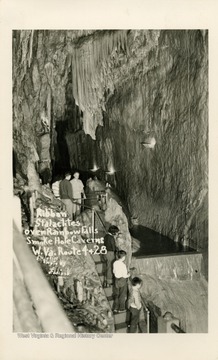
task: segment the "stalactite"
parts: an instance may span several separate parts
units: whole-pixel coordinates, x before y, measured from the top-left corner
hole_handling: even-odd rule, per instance
[[[53,84],[53,67],[54,67],[52,63],[50,62],[49,62],[45,64],[45,71],[48,81],[51,87]]]
[[[29,54],[28,63],[28,67],[30,67],[32,59],[32,52],[33,42],[34,30],[31,31],[30,39]]]
[[[52,94],[50,86],[48,89],[47,101],[46,104],[47,112],[47,116],[49,127],[51,124],[51,100]]]
[[[103,67],[108,68],[112,53],[116,50],[118,51],[125,48],[127,43],[127,31],[113,31],[111,32],[106,32],[103,39],[95,39],[86,42],[80,46],[75,46],[72,57],[72,68],[73,90],[73,95],[77,104],[84,113],[83,121],[83,125],[85,133],[89,133],[94,140],[95,138],[95,130],[98,124],[102,125],[103,117],[101,111],[105,109],[104,98],[104,93],[107,88],[111,90],[111,86],[109,86],[107,77],[101,75]]]
[[[22,64],[26,64],[27,58],[28,60],[28,46],[31,34],[31,31],[27,30],[21,32],[20,41],[22,48],[22,58],[21,62]]]

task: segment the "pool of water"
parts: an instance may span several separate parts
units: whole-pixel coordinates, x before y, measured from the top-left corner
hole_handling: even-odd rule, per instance
[[[178,255],[190,253],[197,253],[197,251],[190,247],[184,246],[180,243],[175,242],[171,239],[153,230],[148,228],[141,225],[131,227],[130,232],[131,236],[138,240],[140,246],[138,250],[132,255],[137,258],[143,257],[160,256]]]

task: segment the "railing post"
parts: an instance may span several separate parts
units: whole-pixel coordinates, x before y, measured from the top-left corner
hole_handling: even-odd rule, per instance
[[[180,329],[179,326],[179,319],[174,317],[172,313],[170,312],[166,312],[163,316],[159,316],[158,319],[158,333],[173,333],[177,330]],[[172,326],[173,323],[173,328]],[[176,327],[176,330],[175,329]]]
[[[150,311],[147,306],[145,302],[142,297],[142,294],[141,297],[143,309],[146,311],[146,317],[147,329],[147,333],[150,333]]]
[[[172,322],[171,327],[174,331],[176,333],[185,333],[185,331],[184,331],[178,326],[174,323],[173,324]]]
[[[93,207],[92,209],[92,222],[91,220],[92,226],[92,238],[95,239],[95,211]]]
[[[150,312],[146,306],[147,321],[147,333],[151,332],[150,331]]]

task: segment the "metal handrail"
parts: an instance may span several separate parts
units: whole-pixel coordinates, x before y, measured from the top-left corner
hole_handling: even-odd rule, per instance
[[[147,333],[150,333],[150,311],[146,305],[145,301],[143,299],[141,294],[141,299],[142,305],[143,307],[146,312],[147,329]]]
[[[78,198],[73,198],[73,202],[75,200],[82,200],[85,201],[83,200],[95,199],[96,201],[97,198],[93,196],[92,197]]]
[[[176,333],[185,333],[185,331],[184,331],[178,326],[174,323],[173,324],[172,322],[171,327],[175,332]]]
[[[142,307],[146,312],[146,321],[147,329],[147,333],[150,333],[150,311],[146,305],[146,304],[143,298],[142,299],[142,295],[140,292],[141,304],[142,302]],[[128,279],[128,286],[130,293],[131,291],[131,286],[132,288],[131,282],[129,277]],[[130,273],[132,269],[133,271],[133,267],[131,270],[130,268]]]
[[[106,233],[107,231],[107,230],[100,216],[97,211],[97,210],[90,206],[84,204],[84,201],[83,202],[83,204],[79,203],[80,202],[74,201],[75,200],[81,200],[81,198],[75,198],[77,199],[73,199],[73,202],[73,203],[78,205],[80,206],[84,206],[82,207],[90,210],[96,214],[102,225],[105,231]],[[32,217],[33,219],[33,214],[31,215]],[[84,199],[85,200],[84,198],[83,201]]]
[[[94,210],[94,211],[101,223],[105,231],[107,232],[107,230],[100,216],[97,211]]]
[[[97,215],[99,220],[100,220],[101,223],[104,228],[104,229],[107,233],[107,230],[99,214],[98,215],[98,211],[92,207],[85,205],[83,205],[83,207],[91,210]],[[74,204],[81,205],[80,203],[76,202],[74,202]]]

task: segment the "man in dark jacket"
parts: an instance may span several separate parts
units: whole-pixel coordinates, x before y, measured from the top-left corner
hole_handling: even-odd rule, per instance
[[[109,227],[108,232],[105,236],[104,239],[104,244],[106,248],[107,252],[104,256],[105,264],[105,286],[108,287],[112,285],[112,281],[113,277],[112,268],[113,262],[115,259],[115,254],[116,250],[115,239],[119,231],[118,227],[117,227],[113,225]]]
[[[72,201],[73,201],[72,187],[70,181],[71,175],[70,173],[66,173],[65,175],[65,179],[61,181],[59,187],[60,197],[63,203],[65,204],[67,213],[68,213],[70,218],[72,219],[73,215],[73,205]]]

